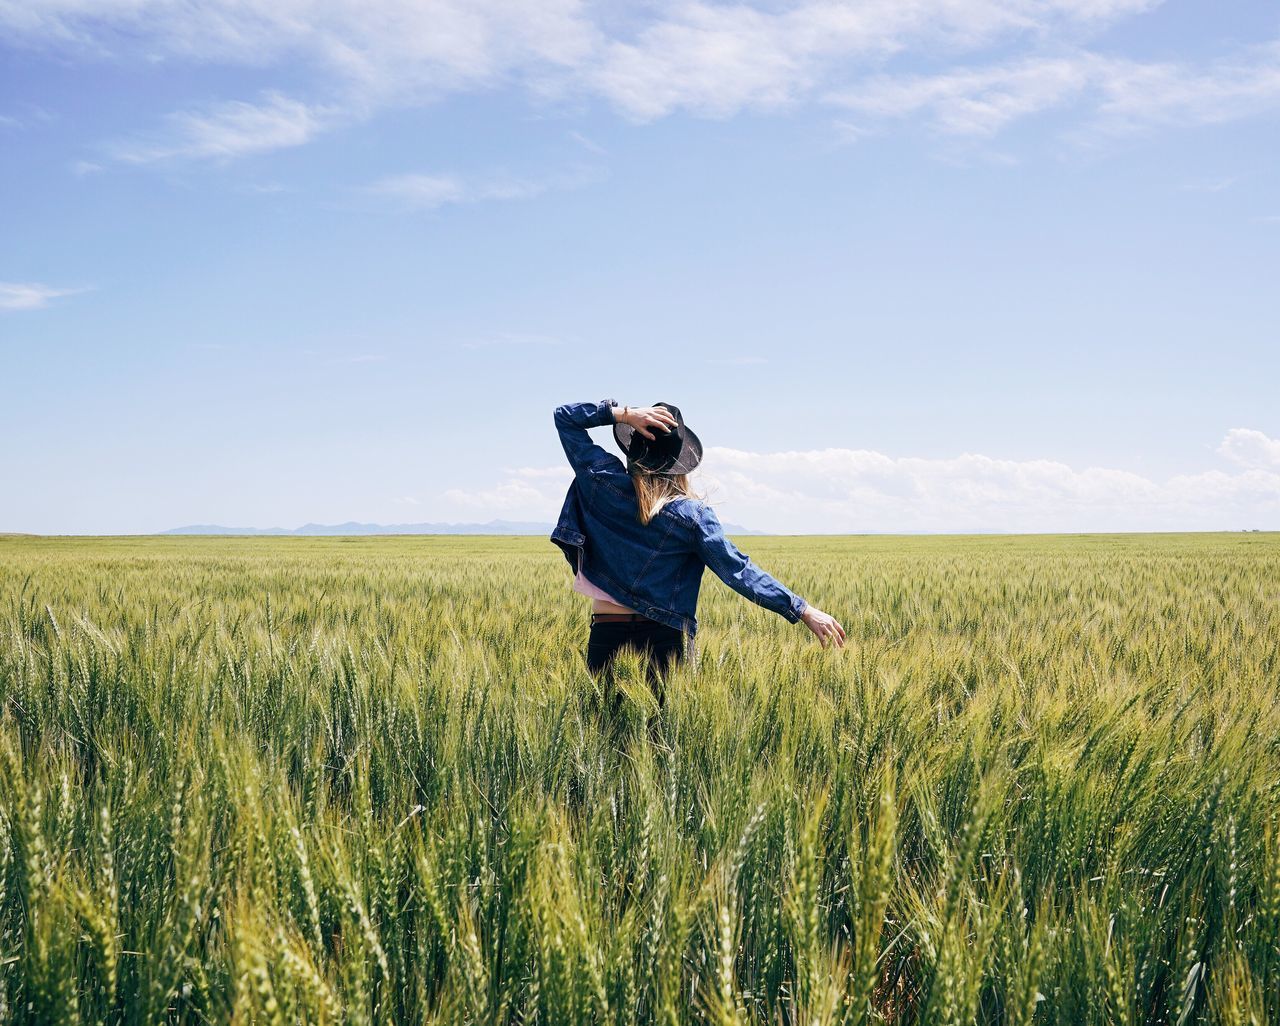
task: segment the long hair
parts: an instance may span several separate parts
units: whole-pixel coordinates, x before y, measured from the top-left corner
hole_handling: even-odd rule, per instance
[[[700,498],[690,487],[688,475],[663,475],[651,474],[632,467],[630,473],[637,500],[637,513],[640,523],[647,525],[669,501],[679,498]]]

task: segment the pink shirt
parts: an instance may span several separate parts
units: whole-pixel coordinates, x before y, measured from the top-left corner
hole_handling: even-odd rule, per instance
[[[624,605],[586,579],[582,572],[580,555],[578,570],[572,585],[573,590],[592,598],[607,601],[616,605]]]

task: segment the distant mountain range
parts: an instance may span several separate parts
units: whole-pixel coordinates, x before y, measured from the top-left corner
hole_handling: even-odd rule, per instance
[[[546,535],[550,535],[554,525],[547,523],[492,520],[486,523],[440,523],[384,524],[349,522],[333,525],[309,523],[294,529],[282,528],[229,527],[217,525],[191,525],[170,529],[161,533],[173,535],[295,536],[411,535],[432,534]],[[728,534],[749,535],[762,533],[725,522],[724,527]]]
[[[493,520],[486,523],[436,523],[384,524],[349,522],[333,525],[309,523],[297,528],[281,528],[229,527],[217,525],[190,525],[167,530],[163,534],[315,536],[379,535],[396,534],[463,534],[550,535],[554,525],[546,523]]]

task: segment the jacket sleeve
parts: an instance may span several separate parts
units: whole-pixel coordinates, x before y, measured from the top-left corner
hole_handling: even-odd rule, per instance
[[[621,468],[621,461],[591,440],[587,428],[610,425],[614,423],[613,407],[617,404],[607,399],[597,403],[572,403],[557,407],[554,413],[554,420],[563,449],[576,475],[616,463]]]
[[[716,513],[705,505],[699,504],[696,510],[698,552],[706,566],[725,584],[748,599],[782,616],[790,622],[797,622],[807,607],[807,602],[792,592],[773,577],[759,568],[726,537]]]

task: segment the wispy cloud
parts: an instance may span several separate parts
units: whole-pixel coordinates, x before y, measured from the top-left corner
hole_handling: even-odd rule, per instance
[[[16,105],[22,110],[22,114],[14,113],[0,113],[0,129],[11,130],[24,130],[40,124],[51,122],[55,119],[54,115],[40,105],[27,102]]]
[[[375,364],[387,362],[387,356],[383,354],[367,353],[361,353],[331,358],[327,362],[331,365],[346,365]]]
[[[403,209],[428,211],[451,205],[496,201],[526,200],[554,191],[566,191],[585,186],[599,180],[600,172],[584,168],[563,174],[533,178],[498,176],[471,181],[453,173],[407,173],[387,176],[362,187],[361,191],[366,195],[391,201]]]
[[[245,3],[241,0],[204,0],[200,3],[174,3],[169,0],[34,0],[0,5],[0,21],[8,42],[98,57],[162,57],[201,63],[240,63],[261,68],[299,58],[364,98],[402,98],[407,94],[425,96],[494,84],[521,70],[573,66],[592,53],[599,30],[579,0],[317,0],[292,0],[276,3]]]
[[[562,345],[564,340],[558,337],[531,333],[498,332],[490,335],[462,340],[459,344],[462,349],[488,349],[498,347],[524,347],[557,346]]]
[[[1165,125],[1193,125],[1225,122],[1252,116],[1280,106],[1280,39],[1232,57],[1205,64],[1112,62],[1100,85],[1103,96],[1097,112],[1099,129],[1122,132]]]
[[[1221,178],[1186,182],[1179,189],[1184,192],[1217,194],[1231,189],[1240,182],[1240,176],[1227,176]]]
[[[682,111],[713,118],[829,100],[874,123],[923,116],[942,132],[981,137],[1039,111],[1080,102],[1096,130],[1113,132],[1163,124],[1193,124],[1246,116],[1276,105],[1279,71],[1275,44],[1212,62],[1141,63],[1083,50],[1045,55],[1046,40],[1070,40],[1079,45],[1106,26],[1160,6],[1158,0],[875,0],[858,4],[811,0],[785,4],[676,0],[625,11],[573,0],[300,0],[273,5],[220,0],[184,5],[158,0],[36,0],[0,5],[0,26],[11,43],[89,55],[242,64],[265,68],[302,61],[313,74],[325,102],[274,94],[175,113],[155,136],[115,143],[116,159],[141,164],[180,158],[222,160],[303,144],[333,126],[354,122],[389,106],[426,105],[452,93],[498,87],[521,87],[541,101],[601,97],[627,116],[642,122]],[[884,75],[889,62],[910,55],[966,61],[965,66],[931,76]],[[397,183],[427,206],[459,201],[446,176]],[[594,153],[598,145],[580,134],[574,141]],[[519,195],[529,184],[517,181],[510,186]]]
[[[464,202],[468,194],[461,181],[456,176],[406,173],[382,178],[365,187],[365,191],[372,195],[392,199],[406,207],[419,210],[431,210],[449,204]]]
[[[584,149],[593,154],[598,155],[602,155],[606,153],[605,148],[582,133],[575,130],[568,133],[568,137]]]
[[[356,122],[390,106],[430,104],[449,94],[518,81],[534,91],[545,92],[551,75],[567,72],[589,59],[599,32],[578,0],[294,0],[280,3],[245,3],[239,0],[174,3],[167,0],[33,0],[29,3],[0,3],[0,28],[7,42],[92,59],[136,59],[209,64],[237,64],[260,68],[306,66],[325,97],[323,104],[269,92],[256,101],[230,100],[206,109],[174,112],[162,129],[146,137],[119,141],[109,147],[117,159],[138,165],[183,158],[222,160],[299,145],[340,123]]]
[[[39,283],[26,283],[0,282],[0,310],[9,311],[22,311],[46,308],[54,299],[78,294],[89,290],[85,288],[58,288]]]
[[[606,41],[601,58],[585,76],[590,85],[636,119],[648,120],[682,109],[710,116],[725,116],[746,109],[777,109],[830,90],[837,81],[864,73],[905,51],[978,52],[1008,40],[1097,27],[1157,6],[1160,0],[1059,0],[1041,3],[1005,0],[971,3],[919,0],[852,5],[818,0],[768,8],[739,4],[704,3],[695,0],[664,7],[662,16],[639,29],[632,37]]]
[[[311,105],[275,92],[266,92],[257,102],[227,101],[200,110],[175,112],[167,116],[165,128],[148,136],[115,142],[106,148],[112,158],[123,163],[144,164],[172,160],[204,160],[223,161],[305,144],[327,127],[338,115],[337,108]]]
[[[752,366],[765,364],[769,362],[767,358],[755,355],[743,355],[737,356],[706,359],[706,363],[711,365],[732,366]]]
[[[252,195],[277,195],[292,191],[290,188],[278,182],[250,182],[240,186],[239,191]]]
[[[1218,450],[1231,467],[1176,476],[1160,481],[1129,471],[1096,467],[1076,468],[1055,460],[1009,460],[971,453],[948,458],[896,457],[873,451],[842,448],[777,452],[755,452],[709,446],[696,484],[722,509],[723,517],[756,529],[784,532],[816,532],[1214,530],[1245,528],[1280,529],[1280,441],[1255,430],[1237,428],[1228,432]],[[485,510],[527,518],[554,516],[570,477],[569,469],[556,466],[510,469],[494,484],[474,489],[453,488],[442,496],[457,512]]]
[[[869,79],[848,90],[828,95],[829,102],[876,119],[897,119],[924,114],[937,130],[951,135],[991,136],[1018,118],[1045,110],[1077,97],[1090,84],[1098,62],[1091,54],[1067,58],[1022,60],[994,66],[962,69],[937,75],[885,76]]]
[[[1082,51],[1056,56],[1037,56],[925,75],[879,75],[827,94],[826,101],[876,122],[920,118],[943,135],[989,138],[1017,121],[1061,107],[1078,107],[1074,127],[1066,134],[1076,142],[1096,142],[1100,137],[1123,135],[1162,126],[1190,126],[1240,119],[1280,107],[1280,44],[1272,44],[1203,65],[1171,62],[1147,63]]]

